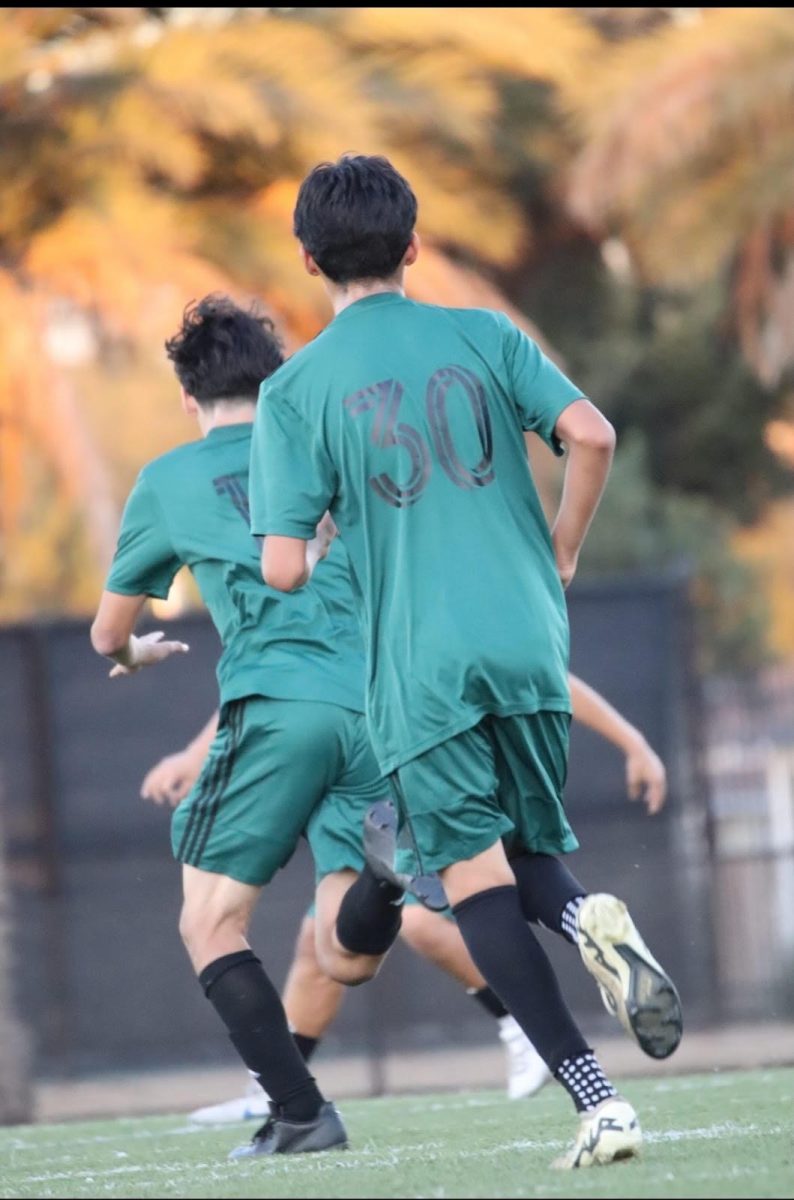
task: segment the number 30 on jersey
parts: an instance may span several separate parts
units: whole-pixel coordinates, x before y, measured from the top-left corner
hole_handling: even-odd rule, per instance
[[[486,486],[494,481],[492,425],[483,386],[475,374],[464,367],[452,365],[437,369],[427,383],[425,399],[430,436],[435,457],[448,479],[457,487],[467,490]],[[408,480],[401,485],[385,472],[370,477],[369,483],[378,496],[394,507],[408,507],[420,499],[430,479],[432,468],[430,448],[422,434],[412,425],[397,420],[405,388],[399,380],[390,379],[363,388],[346,398],[344,405],[350,415],[356,417],[375,410],[370,436],[373,444],[384,449],[398,447],[409,453],[411,470]],[[482,452],[481,460],[472,468],[463,463],[457,453],[448,416],[449,393],[453,391],[465,397],[471,408]]]

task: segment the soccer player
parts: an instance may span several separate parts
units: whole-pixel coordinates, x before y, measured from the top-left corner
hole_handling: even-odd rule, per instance
[[[407,896],[399,937],[412,949],[456,978],[497,1022],[500,1039],[506,1048],[508,1074],[507,1091],[509,1099],[519,1100],[536,1094],[551,1078],[545,1063],[474,966],[454,922],[415,903]],[[338,1013],[346,989],[323,972],[317,960],[313,914],[303,918],[282,997],[290,1028],[305,1059],[309,1061]],[[642,734],[598,693],[572,674],[569,678],[574,719],[595,730],[624,753],[627,789],[630,800],[642,796],[650,816],[660,811],[666,796],[666,768]],[[216,729],[217,713],[184,750],[163,758],[144,776],[140,795],[156,804],[174,807],[188,794],[199,775]],[[226,1123],[266,1116],[267,1097],[255,1080],[240,1097],[191,1112],[191,1119],[204,1124]]]
[[[148,596],[166,597],[177,569],[187,563],[222,639],[223,652],[219,662],[220,720],[201,774],[188,799],[173,813],[172,842],[175,856],[183,865],[183,904],[179,929],[200,983],[242,1059],[272,1099],[270,1118],[241,1155],[301,1152],[346,1145],[346,1134],[337,1110],[321,1095],[289,1031],[281,1000],[246,940],[250,917],[262,888],[288,860],[305,829],[317,865],[317,951],[324,968],[344,980],[351,964],[357,980],[373,975],[384,951],[371,942],[367,895],[390,946],[401,916],[375,878],[361,874],[351,910],[344,897],[360,866],[361,816],[383,793],[383,784],[369,745],[363,713],[363,651],[342,544],[332,546],[309,586],[293,598],[265,586],[261,577],[258,542],[250,535],[247,490],[252,424],[260,382],[282,363],[282,352],[270,322],[255,311],[245,312],[225,298],[209,297],[186,310],[181,330],[165,345],[180,383],[184,411],[197,421],[202,436],[145,466],[127,500],[116,553],[90,634],[94,648],[114,661],[111,677],[131,675],[188,648],[155,632],[138,638],[133,631]],[[321,529],[311,549],[318,561],[329,549]]]
[[[578,845],[562,808],[570,708],[567,680],[568,630],[563,591],[575,574],[579,552],[608,475],[615,435],[607,420],[516,326],[498,312],[435,307],[406,300],[402,276],[417,256],[416,199],[406,180],[382,157],[350,156],[315,168],[301,184],[293,222],[308,273],[321,277],[336,313],[330,325],[263,385],[255,423],[249,488],[254,532],[265,536],[261,565],[266,582],[282,591],[300,589],[312,575],[306,547],[327,510],[345,543],[362,605],[368,650],[367,716],[373,745],[383,773],[391,776],[402,822],[415,845],[422,872],[439,872],[465,943],[482,976],[505,1004],[582,1115],[575,1144],[555,1165],[576,1168],[635,1155],[642,1144],[638,1116],[607,1079],[564,1002],[551,965],[525,919],[529,913],[574,938],[621,1019],[649,1053],[666,1056],[681,1038],[680,1006],[673,984],[645,946],[622,903],[609,895],[583,897],[557,856]],[[550,534],[527,463],[524,431],[534,431],[568,460],[560,508]],[[400,895],[393,869],[396,831],[379,805],[384,835],[380,852],[369,842],[369,865]]]

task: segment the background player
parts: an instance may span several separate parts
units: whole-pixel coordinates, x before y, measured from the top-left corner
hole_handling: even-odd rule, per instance
[[[188,648],[156,633],[137,638],[133,631],[148,596],[166,597],[177,569],[187,563],[222,639],[223,651],[219,664],[220,720],[199,780],[171,821],[174,855],[183,865],[183,904],[179,929],[201,985],[244,1062],[273,1100],[272,1115],[243,1153],[291,1153],[345,1144],[347,1138],[338,1113],[322,1096],[290,1034],[281,1001],[246,938],[250,918],[262,887],[289,858],[306,829],[319,875],[317,930],[325,958],[343,979],[349,957],[360,979],[374,972],[398,930],[401,912],[365,870],[359,880],[351,919],[345,923],[344,897],[360,864],[361,817],[384,790],[369,744],[363,716],[363,661],[359,624],[353,612],[343,548],[336,545],[300,597],[286,597],[261,582],[258,546],[248,530],[247,480],[252,422],[259,383],[283,361],[271,323],[255,311],[245,312],[224,298],[209,297],[186,311],[182,328],[166,345],[181,385],[183,407],[197,422],[203,436],[148,464],[141,473],[125,508],[116,554],[91,632],[94,649],[115,661],[111,676],[129,675]],[[360,942],[359,922],[369,928],[368,904],[389,923],[383,946]],[[338,934],[357,942],[354,954],[335,938]]]

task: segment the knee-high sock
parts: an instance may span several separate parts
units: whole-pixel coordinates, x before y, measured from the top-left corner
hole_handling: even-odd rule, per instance
[[[282,1115],[293,1121],[308,1121],[315,1118],[324,1100],[290,1032],[281,1000],[258,959],[250,949],[223,956],[209,964],[199,975],[199,983],[229,1032],[230,1038],[246,1066],[257,1078]]]
[[[503,886],[480,892],[454,906],[453,911],[467,947],[480,971],[524,1031],[553,1073],[565,1060],[574,1059],[588,1052],[589,1048],[568,1010],[549,960],[529,926],[520,906],[517,889],[511,886]]]
[[[544,854],[526,853],[510,860],[510,865],[515,877],[522,910],[526,919],[532,922],[537,922],[575,943],[575,908],[588,893],[560,859]]]

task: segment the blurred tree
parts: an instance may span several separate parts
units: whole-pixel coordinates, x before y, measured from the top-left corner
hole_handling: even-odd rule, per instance
[[[298,181],[309,166],[346,149],[386,153],[409,175],[419,195],[424,252],[408,278],[418,299],[505,308],[532,330],[529,311],[570,362],[572,374],[609,408],[622,430],[642,429],[647,449],[635,468],[654,497],[670,490],[675,504],[714,500],[747,518],[770,498],[762,428],[776,407],[737,362],[737,338],[762,381],[775,375],[757,347],[777,354],[787,312],[780,255],[790,233],[783,188],[775,188],[774,153],[785,158],[788,111],[783,112],[790,10],[753,10],[763,31],[728,10],[463,8],[333,8],[8,9],[0,26],[0,162],[14,185],[0,192],[0,299],[15,318],[0,330],[0,503],[5,571],[0,614],[90,608],[111,547],[118,507],[140,463],[192,432],[180,414],[161,347],[187,300],[212,289],[264,297],[293,348],[316,333],[329,317],[323,293],[297,266],[290,219]],[[733,298],[728,318],[709,299],[715,274]],[[618,471],[611,491],[631,493],[631,481]],[[547,489],[555,471],[541,455],[538,468]],[[670,546],[687,523],[670,523]],[[765,69],[774,76],[766,97],[761,84]]]
[[[641,434],[635,431],[623,439],[616,458],[612,476],[582,552],[579,574],[582,578],[664,568],[690,573],[700,632],[701,666],[706,670],[742,670],[757,667],[764,659],[765,634],[769,619],[767,599],[759,590],[754,572],[737,557],[732,542],[733,526],[729,518],[713,503],[654,485],[647,469],[648,446]]]
[[[642,38],[622,41],[606,53],[603,69],[588,73],[578,94],[569,93],[585,142],[571,169],[568,196],[570,211],[600,236],[608,231],[622,238],[643,281],[691,289],[722,273],[730,279],[728,311],[749,362],[765,385],[776,385],[794,365],[794,341],[789,335],[794,319],[794,11],[790,8],[750,8],[689,9],[687,18]]]
[[[16,184],[0,193],[0,294],[16,319],[5,328],[0,384],[0,489],[5,567],[3,612],[80,605],[94,592],[113,545],[118,504],[139,462],[173,442],[178,418],[160,347],[187,299],[211,290],[264,294],[286,332],[289,347],[315,334],[328,317],[322,292],[297,267],[290,217],[298,181],[307,167],[348,147],[385,151],[407,169],[422,198],[422,229],[432,241],[412,277],[413,292],[423,298],[511,306],[473,270],[457,265],[433,240],[468,254],[475,262],[506,262],[519,253],[525,232],[522,214],[507,192],[489,141],[499,90],[490,72],[508,66],[549,73],[538,35],[543,30],[560,66],[590,37],[561,9],[523,19],[504,9],[498,35],[479,9],[464,18],[450,39],[445,10],[427,10],[419,24],[411,10],[8,9],[0,33],[0,131],[4,174]],[[46,487],[31,464],[42,455],[50,476]]]

